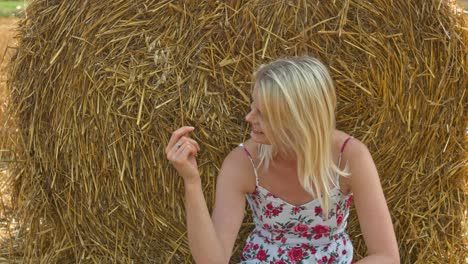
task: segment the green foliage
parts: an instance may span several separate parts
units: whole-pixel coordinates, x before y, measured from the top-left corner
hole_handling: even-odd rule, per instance
[[[0,17],[9,17],[17,15],[20,11],[24,9],[26,2],[27,1],[8,1],[2,0],[4,1],[0,1]],[[21,9],[18,9],[18,7],[21,7]]]

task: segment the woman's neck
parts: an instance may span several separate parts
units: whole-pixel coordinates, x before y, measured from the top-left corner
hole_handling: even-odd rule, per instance
[[[295,168],[297,165],[297,157],[293,150],[289,150],[287,151],[279,152],[273,157],[272,164],[274,164],[277,166],[279,166],[289,168]]]

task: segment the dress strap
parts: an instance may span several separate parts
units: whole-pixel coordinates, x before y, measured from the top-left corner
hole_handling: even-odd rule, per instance
[[[247,149],[242,142],[241,144],[240,142],[239,147],[241,147],[243,149],[250,161],[254,170],[254,172],[256,180],[256,186],[260,185],[259,184],[259,179],[255,165],[253,159],[251,155]]]
[[[342,155],[347,144],[353,137],[351,136],[347,138],[342,145],[340,150],[338,162],[338,168],[342,167],[341,166]]]

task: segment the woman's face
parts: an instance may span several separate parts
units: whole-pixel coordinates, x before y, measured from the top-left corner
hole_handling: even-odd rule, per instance
[[[262,112],[259,108],[257,97],[257,90],[255,87],[252,93],[251,111],[245,117],[246,121],[250,123],[252,127],[252,130],[250,134],[252,139],[256,142],[260,144],[271,144],[267,138],[266,134],[268,134],[266,121],[263,118]]]

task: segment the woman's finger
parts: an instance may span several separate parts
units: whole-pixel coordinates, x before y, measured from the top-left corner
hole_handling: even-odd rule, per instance
[[[184,144],[185,143],[181,140],[178,141],[180,142],[178,142],[171,147],[173,148],[169,148],[169,146],[167,151],[166,149],[166,155],[168,160],[173,161],[178,154],[179,150]]]
[[[187,158],[189,154],[193,152],[194,148],[194,146],[187,142],[188,143],[184,143],[182,147],[179,149],[178,154],[182,156],[183,158]]]
[[[190,132],[194,130],[194,127],[189,126],[185,126],[183,127],[182,127],[173,132],[169,141],[166,148],[166,153],[168,153],[173,146],[179,141],[181,137],[186,135]]]
[[[196,155],[198,151],[197,148],[198,150],[197,146],[188,141],[187,141],[183,143],[181,147],[177,150],[176,155],[182,155],[191,154]],[[189,151],[188,153],[184,153],[184,152]]]
[[[194,140],[189,137],[185,136],[183,136],[174,144],[173,149],[177,149],[181,147],[185,142],[189,142],[197,148],[197,151],[200,151],[200,147],[197,141]]]
[[[175,145],[174,146],[167,154],[167,158],[169,161],[178,163],[188,157],[188,154],[193,154],[191,155],[197,156],[198,151],[198,147],[189,141],[186,141],[179,147]],[[184,150],[185,151],[189,149],[189,152],[184,154]]]
[[[200,151],[200,147],[198,142],[190,138],[189,137],[190,142],[197,148],[197,151]]]
[[[198,142],[191,138],[187,136],[183,136],[175,145],[182,144],[185,142],[189,142],[193,145],[196,146],[197,150],[200,151],[200,148]]]

